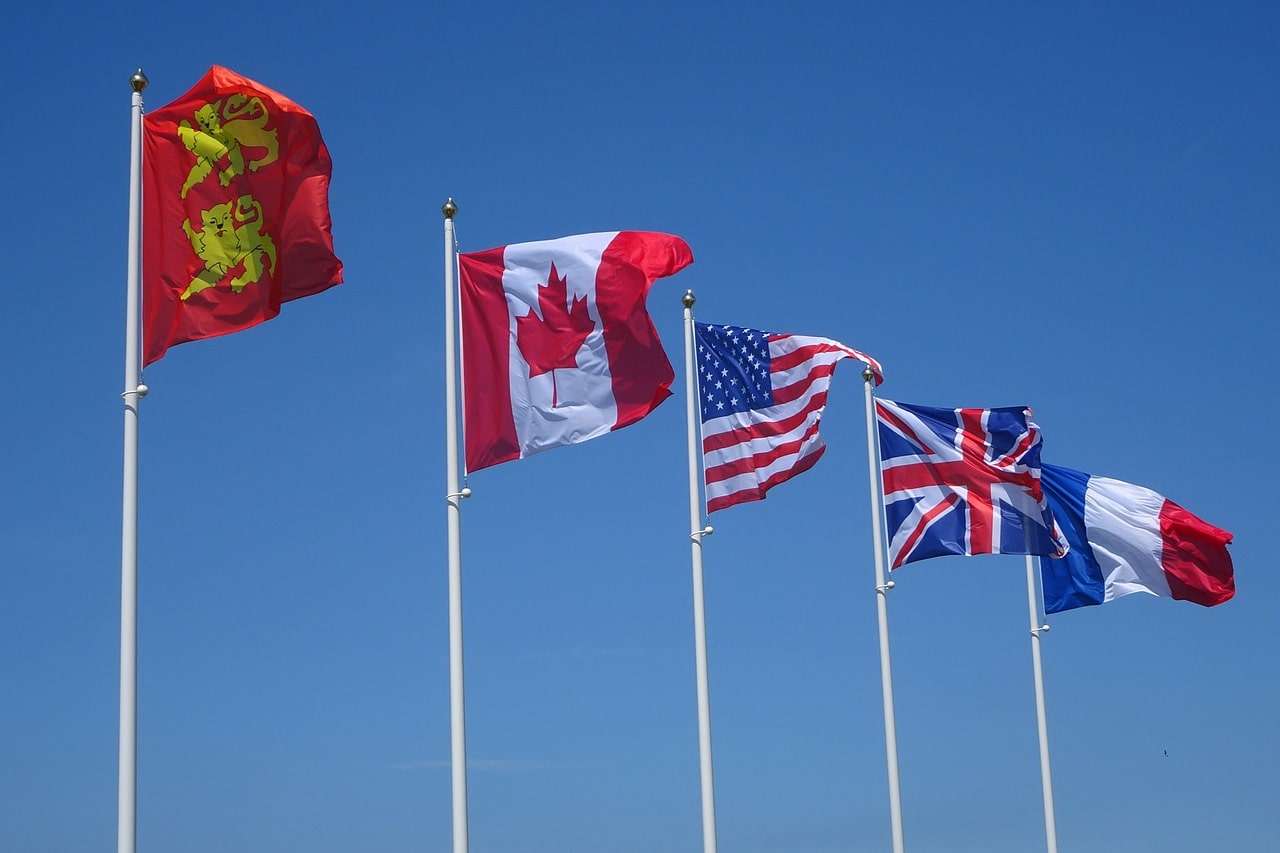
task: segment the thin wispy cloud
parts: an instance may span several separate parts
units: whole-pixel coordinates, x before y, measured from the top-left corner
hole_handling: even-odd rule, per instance
[[[666,659],[683,651],[673,646],[613,646],[581,645],[567,648],[527,648],[515,654],[516,657],[584,660],[641,659],[649,658],[658,659]]]
[[[592,762],[545,759],[473,758],[468,760],[467,765],[469,770],[500,772],[512,772],[546,770],[589,769],[600,765]],[[425,759],[398,763],[391,765],[393,769],[410,771],[414,770],[447,769],[452,765],[448,759]]]

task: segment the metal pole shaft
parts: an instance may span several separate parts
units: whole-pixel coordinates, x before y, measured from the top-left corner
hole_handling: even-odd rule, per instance
[[[444,206],[444,282],[447,490],[448,562],[450,669],[452,805],[452,836],[454,853],[468,853],[468,812],[464,690],[460,530],[460,503],[463,496],[459,487],[458,413],[456,359],[456,324],[454,275],[455,249],[453,217],[457,208],[451,198]]]
[[[701,525],[699,492],[700,454],[697,437],[697,423],[698,393],[695,375],[696,365],[692,290],[683,297],[688,445],[689,504],[698,711],[701,802],[704,853],[715,853],[717,847],[708,672],[705,618],[702,552],[702,538],[705,532]]]
[[[871,511],[873,530],[873,548],[875,567],[877,611],[884,722],[891,819],[892,848],[895,853],[903,853],[904,848],[895,719],[888,628],[885,569],[884,536],[882,529],[880,487],[873,388],[874,376],[868,368],[864,373],[864,383]]]
[[[119,718],[118,751],[118,853],[134,853],[136,840],[136,797],[137,599],[138,479],[139,334],[141,266],[142,96],[147,81],[140,70],[131,78],[132,97],[131,116],[129,210],[125,323],[122,523]]]
[[[1027,590],[1036,705],[1045,828],[1048,853],[1057,853],[1056,825],[1050,766],[1043,674],[1040,645],[1040,635],[1045,628],[1040,624],[1036,590],[1035,557],[1026,555]]]

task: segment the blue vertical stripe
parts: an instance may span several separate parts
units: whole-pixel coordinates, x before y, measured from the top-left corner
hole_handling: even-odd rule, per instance
[[[1044,463],[1041,468],[1041,480],[1046,502],[1071,547],[1066,557],[1056,559],[1041,557],[1040,561],[1045,612],[1054,613],[1085,606],[1100,604],[1104,601],[1104,578],[1086,536],[1085,519],[1085,496],[1090,475],[1071,469]]]

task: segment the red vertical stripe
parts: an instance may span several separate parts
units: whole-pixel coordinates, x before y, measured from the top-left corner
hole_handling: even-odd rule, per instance
[[[990,485],[985,488],[980,487],[968,489],[970,553],[974,555],[993,553],[993,508]],[[985,456],[986,445],[985,430],[982,420],[985,409],[961,408],[960,412],[962,427],[960,431],[961,451],[966,463],[983,471],[987,468]],[[903,553],[907,553],[910,549],[904,548]]]
[[[1232,534],[1200,519],[1171,500],[1166,499],[1161,509],[1159,519],[1162,542],[1162,566],[1173,598],[1190,601],[1206,606],[1219,604],[1233,597],[1235,590],[1233,565],[1227,546],[1232,540]]]
[[[461,301],[466,466],[469,472],[518,458],[520,451],[512,410],[509,379],[510,321],[503,285],[503,246],[495,249],[460,255],[459,262]]]
[[[688,245],[680,238],[663,233],[622,231],[613,239],[602,256],[596,279],[596,306],[603,324],[603,331],[617,413],[614,429],[619,429],[643,418],[669,396],[674,373],[646,308],[646,298],[655,279],[674,274],[694,260]]]

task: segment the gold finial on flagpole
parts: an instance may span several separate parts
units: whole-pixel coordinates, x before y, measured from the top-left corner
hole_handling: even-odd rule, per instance
[[[685,308],[692,308],[696,300],[692,290],[688,289],[684,294],[681,301]]]
[[[131,87],[134,92],[141,93],[147,86],[149,81],[140,67],[129,77],[129,82]]]
[[[457,211],[457,206],[452,197],[449,197],[443,205],[442,208],[442,212],[445,219],[453,219]]]

